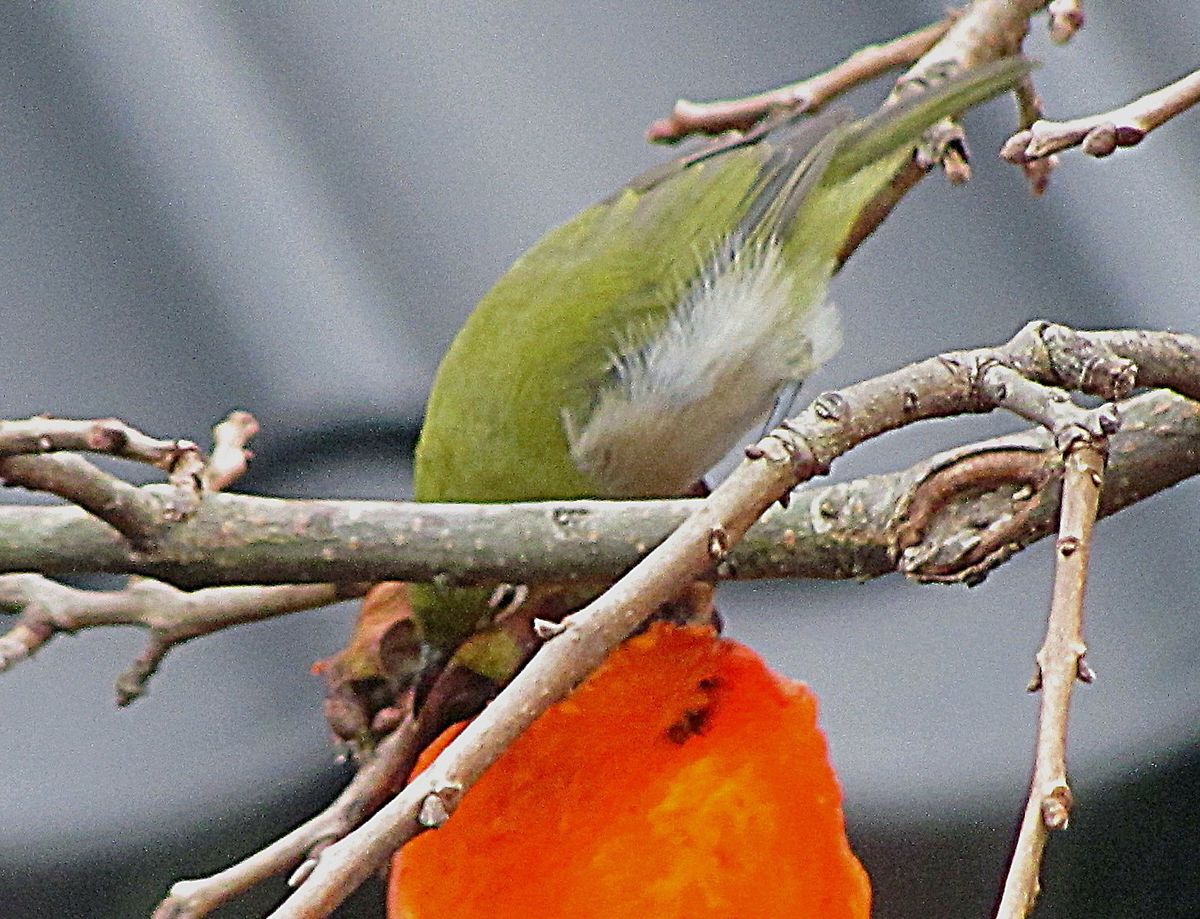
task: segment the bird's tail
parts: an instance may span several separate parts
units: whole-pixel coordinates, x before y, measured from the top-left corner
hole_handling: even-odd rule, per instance
[[[838,181],[916,142],[925,130],[943,118],[953,116],[1013,88],[1034,68],[1034,63],[1019,57],[1009,57],[949,77],[924,91],[894,103],[884,105],[871,115],[855,123],[847,129],[823,176],[825,180]]]

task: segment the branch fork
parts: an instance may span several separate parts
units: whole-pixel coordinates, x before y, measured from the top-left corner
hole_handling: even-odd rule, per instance
[[[256,420],[248,412],[234,412],[214,430],[216,462],[208,462],[197,444],[187,439],[163,440],[145,434],[117,419],[79,420],[38,416],[23,420],[0,422],[0,484],[48,492],[82,507],[117,530],[136,548],[150,548],[169,525],[194,515],[206,489],[218,490],[233,481],[245,468],[249,455],[245,442],[259,429]],[[144,463],[166,471],[171,491],[159,498],[123,482],[79,456],[74,451],[92,452]]]
[[[1067,467],[1089,450],[1105,448],[1108,436],[1123,438],[1116,462],[1118,490],[1106,496],[1108,513],[1195,471],[1200,419],[1194,406],[1159,392],[1130,401],[1125,413],[1138,422],[1128,434],[1114,431],[1116,417],[1108,406],[1086,411],[1065,400],[1062,388],[1081,390],[1110,399],[1126,399],[1135,380],[1200,395],[1200,341],[1184,335],[1135,332],[1080,333],[1047,323],[1031,323],[1005,346],[941,355],[869,381],[820,395],[809,408],[747,449],[747,462],[706,501],[661,502],[676,515],[660,532],[676,531],[595,604],[551,627],[534,623],[544,645],[535,660],[415,785],[367,820],[408,774],[423,729],[409,717],[382,744],[344,800],[267,849],[212,877],[178,883],[159,915],[196,918],[272,874],[289,871],[298,892],[278,916],[322,915],[406,839],[453,812],[458,796],[444,791],[465,788],[540,711],[571,690],[610,649],[684,584],[718,566],[718,576],[774,576],[738,545],[749,526],[798,482],[826,472],[835,458],[865,440],[923,419],[1004,408],[1037,422],[1053,435],[1057,448],[1028,434],[962,448],[890,477],[798,492],[790,511],[772,510],[762,524],[767,542],[751,539],[751,550],[793,553],[830,539],[831,556],[813,563],[822,576],[869,577],[898,568],[921,580],[973,580],[1049,529]],[[330,602],[358,590],[327,585],[213,588],[187,593],[155,581],[134,581],[125,591],[88,593],[28,575],[0,579],[0,598],[26,611],[4,642],[8,664],[31,653],[53,634],[91,625],[134,624],[151,630],[151,641],[122,686],[131,699],[171,644],[236,623]],[[530,561],[570,548],[571,539],[596,547],[604,504],[556,502],[522,508],[419,507],[438,527],[413,521],[412,532],[454,530],[505,512],[549,528],[544,551],[520,553]],[[299,539],[310,528],[272,516],[290,503],[213,494],[200,514],[171,530],[181,535],[196,527],[224,534],[239,527],[234,518],[204,516],[247,502],[255,533],[281,528]],[[1059,660],[1069,660],[1071,679],[1090,677],[1081,638],[1039,658],[1042,683],[1058,686]],[[1065,768],[1044,773],[1030,799],[1056,825],[1065,805]],[[617,514],[623,538],[645,548],[663,537],[636,532],[630,521],[654,510],[654,504],[642,502]],[[1064,529],[1056,553],[1066,563],[1086,554],[1086,540]],[[332,503],[313,509],[324,525],[320,556],[328,556]],[[357,505],[345,513],[376,531],[383,520]],[[1138,465],[1142,450],[1163,450],[1165,469]],[[346,531],[356,564],[369,544],[358,531]],[[491,573],[473,581],[467,569],[454,569],[455,583],[495,583]],[[391,557],[410,542],[382,529]],[[1198,429],[1194,439],[1166,436],[1173,425]],[[147,564],[157,550],[131,553],[127,564]],[[63,604],[54,616],[35,613],[57,597]],[[866,497],[882,483],[892,503]],[[1099,492],[1103,463],[1088,479]],[[512,563],[493,562],[498,571],[511,578]],[[62,509],[28,509],[36,515],[62,515]],[[470,537],[480,557],[487,539]],[[209,563],[207,577],[220,578],[220,566]],[[520,590],[497,591],[500,602]],[[421,567],[399,574],[419,578]],[[556,578],[549,566],[539,577]]]

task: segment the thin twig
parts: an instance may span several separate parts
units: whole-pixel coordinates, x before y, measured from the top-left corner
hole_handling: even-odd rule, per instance
[[[792,112],[815,112],[838,96],[889,71],[911,64],[942,38],[955,19],[952,14],[942,20],[887,42],[863,47],[829,70],[793,84],[739,99],[700,103],[682,99],[676,102],[670,116],[654,122],[647,131],[647,139],[656,142],[676,142],[694,134],[716,135],[729,130],[745,131],[771,113],[782,110]]]
[[[193,638],[238,624],[252,622],[322,606],[364,593],[366,585],[339,586],[327,584],[211,588],[190,593],[151,579],[134,579],[121,591],[95,591],[72,588],[35,574],[0,575],[0,608],[21,612],[15,624],[0,639],[0,672],[33,654],[56,635],[101,626],[135,626],[147,629],[151,636],[145,652],[117,679],[117,703],[124,706],[143,693],[147,681],[171,648]]]
[[[1061,524],[1057,548],[1053,595],[1044,644],[1037,654],[1037,669],[1030,690],[1041,690],[1042,696],[1031,788],[996,919],[1022,919],[1030,914],[1038,894],[1041,859],[1051,830],[1067,828],[1073,798],[1066,775],[1066,741],[1070,698],[1076,681],[1093,682],[1094,674],[1086,661],[1082,627],[1089,554],[1105,468],[1104,440],[1080,435],[1067,448]]]
[[[204,460],[198,446],[190,440],[164,440],[151,437],[117,419],[78,420],[36,416],[25,420],[0,421],[0,483],[44,491],[74,502],[110,525],[138,547],[151,543],[167,522],[180,520],[194,512],[200,498]],[[166,471],[173,490],[165,499],[158,499],[135,489],[77,456],[59,455],[65,451],[87,451],[146,463]]]
[[[173,884],[168,895],[155,910],[152,919],[199,919],[270,877],[292,870],[294,883],[300,883],[316,864],[315,859],[322,849],[360,824],[399,783],[411,768],[415,753],[413,740],[417,726],[411,721],[407,721],[378,744],[372,757],[361,767],[347,786],[327,808],[260,851],[217,873],[203,878],[182,880]]]
[[[177,881],[153,915],[153,919],[198,919],[269,877],[289,871],[288,886],[302,885],[319,863],[325,850],[357,828],[406,783],[420,753],[450,724],[462,719],[463,691],[480,682],[480,676],[468,667],[451,662],[434,683],[421,706],[419,715],[414,718],[409,705],[398,727],[377,744],[349,785],[329,807],[263,850],[209,877]],[[538,641],[527,628],[528,637],[517,640],[532,644]]]
[[[984,369],[980,379],[980,385],[985,394],[999,407],[1004,408],[1025,419],[1041,425],[1051,432],[1061,450],[1080,435],[1100,439],[1115,433],[1119,428],[1119,413],[1111,402],[1089,412],[1077,406],[1063,390],[1049,387],[1031,380],[1002,364],[993,364]]]
[[[247,448],[247,443],[260,429],[259,423],[251,413],[239,410],[234,412],[213,428],[213,447],[203,473],[203,483],[206,491],[222,491],[243,475],[253,454]]]
[[[1032,381],[998,363],[984,368],[979,386],[998,405],[1047,428],[1066,459],[1053,593],[1045,640],[1037,656],[1037,671],[1029,690],[1043,692],[1030,793],[998,912],[998,919],[1023,919],[1031,912],[1038,893],[1041,860],[1050,829],[1066,829],[1073,798],[1066,777],[1066,743],[1070,699],[1076,678],[1090,683],[1095,677],[1085,658],[1082,624],[1091,543],[1103,484],[1109,436],[1118,432],[1121,418],[1111,402],[1089,411],[1077,406],[1064,391]],[[1132,369],[1111,351],[1087,345],[1085,357],[1078,342],[1060,335],[1058,341],[1076,350],[1060,366],[1069,374],[1084,380],[1099,364],[1107,367],[1097,387],[1111,391],[1132,385]]]
[[[76,420],[37,416],[28,419],[0,422],[0,479],[8,484],[48,491],[86,507],[135,542],[148,542],[164,522],[182,519],[194,511],[199,502],[204,459],[197,445],[188,439],[164,440],[152,437],[117,419]],[[65,459],[58,463],[42,455],[67,451],[104,454],[148,464],[166,471],[174,492],[161,507],[142,511],[125,507],[126,499],[117,493],[106,499],[102,492],[120,490],[115,479],[100,470]]]
[[[1200,99],[1200,69],[1170,84],[1116,109],[1066,121],[1039,120],[1010,137],[1001,150],[1001,156],[1012,163],[1022,165],[1076,146],[1091,157],[1107,157],[1119,148],[1136,146],[1153,130],[1195,105]]]
[[[1037,91],[1031,76],[1027,76],[1016,88],[1015,96],[1017,101],[1019,130],[1025,130],[1044,117],[1043,103]],[[1035,196],[1042,196],[1048,188],[1050,176],[1060,160],[1056,155],[1053,154],[1025,162],[1021,165],[1031,192]]]
[[[0,454],[36,454],[65,451],[101,453],[149,464],[168,471],[178,462],[181,454],[198,452],[198,447],[193,442],[185,440],[164,440],[152,437],[115,418],[82,420],[36,416],[29,419],[0,421]]]

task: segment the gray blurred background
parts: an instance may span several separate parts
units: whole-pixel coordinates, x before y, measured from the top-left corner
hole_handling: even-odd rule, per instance
[[[250,408],[265,424],[246,490],[292,496],[405,497],[412,437],[437,359],[476,298],[541,233],[667,154],[642,143],[642,130],[680,95],[702,99],[764,89],[826,67],[855,48],[937,18],[942,3],[686,2],[192,3],[11,3],[0,8],[0,362],[0,417],[117,415],[157,435],[200,437],[229,408]],[[339,647],[353,610],[345,607],[223,633],[173,651],[146,698],[117,711],[111,681],[141,646],[135,631],[94,632],[56,643],[0,680],[0,912],[6,917],[144,917],[174,877],[211,871],[263,844],[329,800],[349,773],[333,761],[309,664]],[[996,891],[1027,782],[1036,700],[1024,693],[1047,604],[1051,559],[1039,546],[975,589],[914,587],[894,577],[870,584],[753,584],[722,591],[730,631],[818,690],[856,844],[874,879],[878,917],[983,915]],[[1181,117],[1137,149],[1101,163],[1068,153],[1044,200],[1029,197],[1019,172],[991,155],[1013,127],[1012,103],[998,100],[969,118],[977,175],[966,189],[927,180],[850,263],[833,290],[848,326],[844,352],[806,391],[839,385],[945,348],[999,342],[1035,316],[1090,327],[1129,325],[1197,330],[1200,116]],[[1042,917],[1200,915],[1200,783],[1196,485],[1185,485],[1102,526],[1087,626],[1099,682],[1077,694],[1071,761],[1079,811],[1050,849]],[[1200,12],[1190,0],[1089,6],[1089,25],[1066,50],[1050,48],[1038,22],[1039,85],[1052,115],[1084,114],[1163,84],[1200,64]],[[860,451],[836,469],[839,478],[899,467],[940,447],[1015,427],[999,417],[924,426]],[[283,893],[276,885],[217,914],[257,916]],[[337,915],[378,916],[375,887]]]

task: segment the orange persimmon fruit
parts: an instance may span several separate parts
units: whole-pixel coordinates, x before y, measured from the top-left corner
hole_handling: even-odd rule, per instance
[[[465,796],[447,825],[419,836],[395,856],[388,892],[389,919],[568,917],[577,919],[708,919],[740,917],[804,919],[864,919],[870,914],[870,887],[865,871],[852,853],[845,834],[840,790],[817,719],[816,698],[805,685],[774,675],[755,653],[704,628],[656,624],[621,646],[595,674],[532,725]],[[452,727],[421,759],[423,769],[458,731]]]

